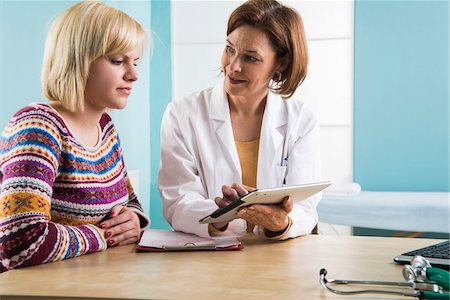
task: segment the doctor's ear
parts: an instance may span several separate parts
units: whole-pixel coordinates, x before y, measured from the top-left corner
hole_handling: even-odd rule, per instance
[[[276,69],[276,73],[282,73],[287,69],[289,62],[287,55],[279,60],[278,67]]]

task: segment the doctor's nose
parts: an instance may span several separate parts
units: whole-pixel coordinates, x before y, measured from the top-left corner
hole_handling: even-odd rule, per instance
[[[231,72],[241,72],[241,62],[239,58],[237,57],[235,57],[230,60],[230,64],[229,67]]]

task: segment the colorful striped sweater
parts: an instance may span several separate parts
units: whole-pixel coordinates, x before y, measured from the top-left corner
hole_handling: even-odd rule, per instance
[[[105,113],[100,120],[101,138],[97,146],[92,148],[83,146],[70,131],[61,116],[48,104],[30,104],[15,114],[4,130],[0,139],[0,272],[15,268],[25,267],[69,258],[92,252],[104,250],[107,246],[105,239],[95,225],[100,223],[115,205],[124,205],[135,211],[140,217],[142,227],[146,227],[149,223],[134,193],[125,169],[118,135],[109,115]]]

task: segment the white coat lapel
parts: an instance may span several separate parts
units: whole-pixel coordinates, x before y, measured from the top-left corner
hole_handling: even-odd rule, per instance
[[[231,123],[229,107],[228,101],[224,90],[223,82],[215,86],[212,92],[212,96],[209,111],[213,129],[220,144],[220,146],[232,169],[239,174],[240,179],[242,176],[239,159],[234,139]]]
[[[258,188],[280,187],[283,184],[286,168],[283,164],[283,158],[285,139],[287,128],[287,115],[286,107],[281,97],[269,91],[262,124],[260,138],[260,144],[258,160],[257,185]]]

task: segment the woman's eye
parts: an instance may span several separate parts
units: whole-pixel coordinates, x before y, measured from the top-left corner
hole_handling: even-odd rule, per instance
[[[124,61],[118,60],[111,60],[111,63],[115,65],[121,65],[123,62]]]
[[[252,62],[256,62],[260,60],[256,59],[258,58],[248,55],[245,57],[247,61]]]
[[[234,49],[232,47],[228,46],[226,46],[226,52],[230,54],[234,54]]]

